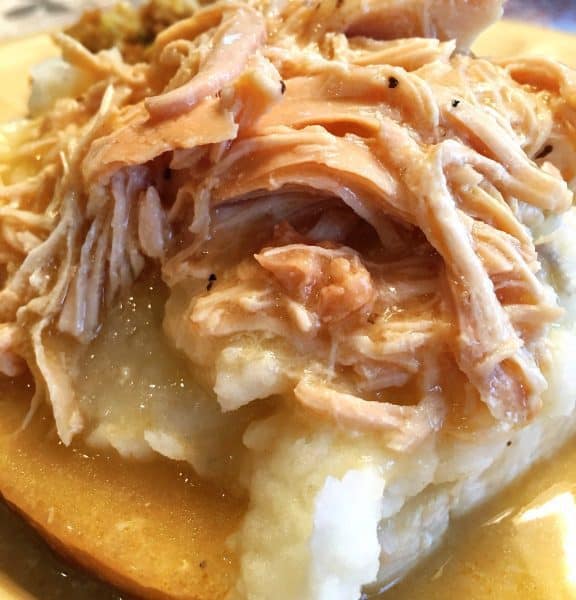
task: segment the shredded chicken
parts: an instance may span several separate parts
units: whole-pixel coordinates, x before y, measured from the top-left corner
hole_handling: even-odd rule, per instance
[[[417,406],[400,406],[387,403],[370,402],[349,394],[338,392],[318,383],[312,383],[301,381],[295,389],[295,395],[302,404],[308,408],[335,419],[337,423],[346,427],[366,429],[370,427],[383,432],[392,431],[392,437],[388,445],[394,450],[402,452],[407,450],[427,437],[433,431],[441,426],[442,413],[438,409],[438,399],[430,398],[425,399]]]
[[[108,307],[127,291],[149,261],[158,261],[174,296],[167,308],[166,331],[199,369],[226,411],[277,393],[304,409],[353,429],[382,429],[395,450],[407,449],[444,425],[451,400],[450,373],[465,379],[494,419],[519,424],[539,413],[546,384],[542,371],[547,328],[562,316],[554,294],[541,278],[534,223],[549,220],[570,208],[574,197],[568,183],[576,181],[573,147],[575,78],[570,70],[545,60],[527,59],[495,63],[463,53],[482,29],[501,15],[500,0],[266,2],[251,0],[213,3],[163,30],[135,63],[111,49],[92,52],[64,33],[55,37],[67,61],[83,74],[86,88],[81,98],[57,98],[47,112],[26,124],[4,160],[1,173],[10,173],[0,190],[0,371],[9,377],[22,372],[24,356],[52,404],[60,436],[67,443],[83,427],[62,351],[48,340],[66,334],[80,346],[95,337]],[[248,385],[244,366],[252,360],[268,368],[268,384]]]
[[[224,13],[220,24],[216,30],[212,42],[212,49],[206,57],[196,75],[183,85],[161,95],[147,99],[146,106],[152,118],[165,118],[178,115],[190,109],[207,97],[221,92],[222,88],[242,74],[251,55],[261,47],[266,34],[265,22],[259,13],[247,6],[240,5],[228,15]],[[211,10],[200,12],[189,20],[180,22],[160,35],[157,41],[161,53],[172,39],[177,40],[187,36],[197,37],[200,33],[197,21],[203,21],[202,17]],[[221,11],[215,8],[214,12],[219,15]]]
[[[282,35],[287,33],[316,41],[328,32],[344,32],[350,36],[361,36],[381,40],[416,37],[426,37],[457,40],[462,48],[467,48],[484,28],[500,18],[502,14],[502,3],[498,0],[426,0],[391,0],[384,2],[376,0],[341,0],[335,3],[331,0],[321,0],[315,4],[280,2],[271,4],[269,8],[264,6],[271,18],[275,17],[283,22]]]
[[[273,248],[266,248],[255,257],[260,266],[273,274],[290,296],[309,310],[313,310],[322,322],[341,321],[361,312],[366,315],[370,313],[376,294],[369,273],[362,264],[360,258],[354,253],[317,246],[291,244]]]

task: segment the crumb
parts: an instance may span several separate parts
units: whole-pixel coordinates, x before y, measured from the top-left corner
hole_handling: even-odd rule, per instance
[[[553,150],[553,146],[551,144],[547,144],[535,157],[537,159],[542,159],[547,157]]]
[[[212,288],[217,279],[217,277],[215,274],[211,274],[208,279],[207,290],[208,291],[210,291]]]

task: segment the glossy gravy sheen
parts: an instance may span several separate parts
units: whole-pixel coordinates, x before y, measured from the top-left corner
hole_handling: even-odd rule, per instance
[[[461,522],[453,524],[442,547],[404,581],[377,597],[383,600],[510,599],[534,600],[576,598],[576,441],[572,441],[557,457],[534,468],[531,473]],[[56,556],[38,536],[6,507],[0,504],[0,588],[11,597],[20,598],[110,600],[122,597],[119,592],[86,576]],[[181,535],[194,534],[194,517],[208,512],[220,521],[219,536],[223,540],[243,510],[240,504],[221,497],[221,493],[192,481],[180,465],[158,460],[154,464],[127,463],[111,456],[89,456],[77,448],[70,464],[93,473],[106,468],[111,474],[107,483],[111,492],[128,481],[143,509],[160,494],[175,499],[170,520],[178,522],[178,517],[189,517],[187,528]],[[576,64],[576,41],[569,36],[547,32],[515,23],[502,23],[483,36],[476,47],[479,54],[544,53]],[[3,435],[16,425],[24,413],[23,406],[29,390],[4,383],[0,387],[0,409],[6,409],[19,396],[23,402],[15,411],[10,408],[11,422],[2,424]],[[61,448],[53,439],[49,455],[51,468],[56,468],[67,449]],[[44,42],[31,41],[31,52],[47,53],[49,48]],[[214,560],[223,566],[229,559],[222,542],[222,550]],[[0,106],[0,119],[14,113],[13,107]],[[168,543],[172,532],[170,526],[159,535]],[[38,425],[47,436],[50,429],[48,420]],[[188,507],[177,506],[187,497],[193,503]],[[193,567],[203,570],[207,565],[201,560]],[[8,51],[4,47],[0,52],[0,63]],[[8,77],[7,70],[0,68],[0,77]],[[215,571],[219,571],[218,564],[211,564]],[[195,493],[188,492],[192,484]],[[228,512],[229,518],[221,518]]]
[[[384,600],[552,600],[566,600],[576,598],[576,440],[572,440],[556,457],[537,466],[528,474],[474,513],[451,525],[440,549],[402,582],[377,598]]]
[[[14,436],[26,414],[30,391],[22,381],[18,385],[0,382],[0,484],[5,495],[27,514],[32,514],[38,526],[56,536],[66,553],[114,579],[116,564],[127,565],[125,573],[129,578],[118,583],[144,588],[170,572],[169,593],[184,592],[188,598],[200,589],[207,598],[216,590],[228,589],[234,577],[234,562],[225,542],[237,527],[244,510],[243,501],[199,480],[185,464],[160,458],[144,461],[123,460],[113,453],[99,453],[77,445],[67,448],[58,442],[51,417],[47,411],[40,411],[23,432]],[[0,512],[0,568],[20,586],[38,598],[99,598],[117,597],[109,588],[98,586],[46,550],[46,546],[31,535],[3,508]],[[107,549],[100,564],[92,564],[90,558],[103,544]]]

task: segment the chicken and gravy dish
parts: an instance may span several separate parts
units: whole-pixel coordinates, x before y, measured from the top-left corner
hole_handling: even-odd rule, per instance
[[[470,52],[471,43],[503,13],[500,0],[226,0],[199,6],[155,0],[138,11],[124,7],[88,14],[75,26],[54,38],[62,54],[33,68],[29,118],[0,126],[0,371],[6,382],[32,376],[34,393],[19,433],[24,436],[47,406],[62,445],[118,454],[126,461],[148,461],[157,455],[189,465],[200,478],[247,502],[225,546],[234,559],[233,575],[220,589],[196,597],[265,600],[359,600],[400,579],[439,544],[453,519],[471,510],[560,446],[576,429],[576,391],[571,368],[576,352],[576,213],[572,207],[576,175],[576,73],[560,63],[541,57],[484,59]],[[149,596],[179,597],[157,581]]]

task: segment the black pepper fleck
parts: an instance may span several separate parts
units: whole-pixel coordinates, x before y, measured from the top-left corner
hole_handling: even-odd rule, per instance
[[[509,447],[512,445],[512,441],[508,441],[507,444],[508,448]]]
[[[285,94],[286,90],[286,84],[282,79],[280,82],[281,89],[281,93],[282,95]]]
[[[199,566],[201,569],[205,569],[207,565],[207,561],[206,560],[202,560],[199,564]]]
[[[208,283],[206,288],[208,292],[209,291],[212,289],[212,288],[217,279],[217,277],[215,274],[211,274],[208,279]]]
[[[394,77],[390,77],[388,80],[388,86],[390,89],[394,89],[399,86],[399,81],[398,79]]]
[[[553,150],[553,146],[550,144],[548,144],[537,154],[535,158],[538,159],[542,159],[548,156]]]
[[[456,108],[457,107],[460,105],[461,101],[457,99],[454,99],[452,102],[452,107]]]

